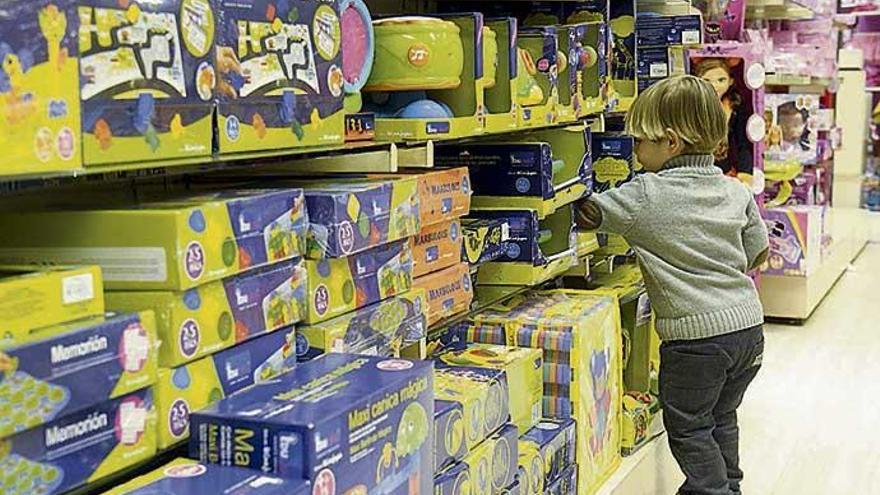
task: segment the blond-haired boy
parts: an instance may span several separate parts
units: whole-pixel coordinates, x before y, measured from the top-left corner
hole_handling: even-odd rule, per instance
[[[657,330],[663,341],[661,349],[660,392],[670,447],[686,478],[680,494],[738,495],[743,474],[739,467],[737,411],[746,389],[758,372],[763,354],[763,310],[754,285],[747,273],[765,261],[769,244],[767,232],[751,192],[739,181],[724,176],[714,165],[713,150],[728,134],[725,114],[711,85],[693,76],[676,76],[656,83],[638,97],[626,119],[627,132],[636,138],[635,152],[646,172],[623,186],[591,197],[576,205],[578,226],[622,235],[635,251],[655,313]]]

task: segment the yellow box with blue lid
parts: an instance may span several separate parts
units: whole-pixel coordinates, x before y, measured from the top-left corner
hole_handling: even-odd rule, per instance
[[[434,432],[435,436],[434,459],[434,473],[439,473],[464,458],[468,451],[465,439],[465,429],[463,407],[460,402],[435,399],[434,414]]]
[[[434,481],[434,494],[439,495],[493,495],[503,493],[506,488],[514,484],[517,478],[518,466],[517,462],[518,456],[517,427],[512,424],[506,424],[469,452],[463,460],[436,477]]]
[[[426,319],[427,303],[425,292],[417,289],[409,291],[325,322],[313,325],[300,327],[297,336],[296,348],[298,361],[311,360],[327,352],[364,354],[390,357],[399,355],[400,349],[427,336],[427,323]]]
[[[256,336],[299,322],[305,315],[307,295],[306,270],[299,259],[280,262],[184,291],[111,291],[106,294],[108,306],[114,310],[125,311],[149,309],[156,312],[160,344],[159,361],[163,367],[174,367],[232,346]]]
[[[510,408],[507,378],[503,370],[448,365],[438,360],[434,373],[434,389],[435,399],[461,403],[464,420],[464,439],[467,450],[470,451],[497,429],[508,421]]]
[[[36,329],[103,314],[105,309],[102,281],[102,272],[98,266],[72,267],[50,267],[31,265],[0,265],[0,338],[14,342],[28,339],[28,333]]]
[[[519,453],[520,479],[527,495],[542,495],[545,491],[575,461],[576,439],[575,421],[571,419],[556,420],[544,418],[537,425],[519,438]]]
[[[7,436],[89,408],[106,401],[152,385],[157,377],[157,363],[158,345],[153,314],[148,311],[139,314],[109,315],[89,318],[32,332],[26,338],[10,343],[0,343],[0,427],[0,437]]]
[[[543,379],[543,362],[541,350],[536,349],[488,344],[471,344],[459,349],[453,349],[440,355],[437,359],[452,365],[478,367],[504,370],[507,379],[509,396],[508,402],[510,410],[511,420],[519,429],[522,435],[538,424],[542,411]]]
[[[0,216],[0,261],[19,263],[36,262],[67,264],[95,264],[101,266],[106,289],[111,290],[184,290],[240,273],[249,269],[302,255],[307,221],[302,189],[253,189],[199,194],[191,193],[177,194],[136,204],[129,203],[93,205],[65,211],[23,212],[7,213]]]
[[[107,491],[104,495],[182,495],[205,494],[229,495],[311,495],[310,484],[303,480],[288,480],[242,468],[224,467],[202,464],[190,459],[179,458],[147,474],[143,475]]]
[[[201,409],[256,383],[261,383],[293,368],[296,363],[296,332],[292,326],[261,336],[185,365],[175,368],[163,368],[159,370],[158,380],[153,388],[157,411],[158,445],[160,449],[166,449],[189,437],[189,417],[191,412]]]

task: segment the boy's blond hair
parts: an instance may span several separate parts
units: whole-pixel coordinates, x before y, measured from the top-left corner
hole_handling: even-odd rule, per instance
[[[662,80],[651,86],[636,99],[626,118],[626,132],[635,138],[655,142],[666,139],[666,129],[674,130],[685,143],[684,154],[697,154],[712,153],[721,141],[727,138],[727,119],[718,97],[711,85],[699,78],[689,75],[679,75]]]

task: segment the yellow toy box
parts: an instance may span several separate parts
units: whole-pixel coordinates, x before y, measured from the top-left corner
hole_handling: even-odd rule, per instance
[[[434,169],[430,171],[417,173],[410,171],[404,174],[379,174],[374,177],[381,178],[400,179],[401,175],[405,177],[415,177],[418,181],[419,206],[421,225],[426,226],[447,221],[467,215],[470,210],[472,190],[468,167]]]
[[[425,227],[411,240],[413,252],[413,277],[419,277],[451,266],[460,262],[461,258],[463,238],[460,220],[454,220],[449,222],[438,223]]]
[[[306,270],[298,260],[288,260],[184,291],[173,292],[145,291],[107,292],[107,306],[114,310],[127,311],[149,309],[156,313],[160,340],[160,364],[165,367],[174,367],[229,347],[259,335],[299,322],[305,313],[306,289]]]
[[[76,35],[78,24],[74,0],[11,0],[0,5],[0,29],[3,33],[3,46],[0,50],[1,69],[0,74],[0,149],[4,150],[3,163],[0,167],[0,176],[30,173],[41,173],[82,168],[80,148],[80,107],[78,93],[78,49]]]
[[[447,365],[441,361],[435,363],[434,376],[434,390],[435,400],[451,401],[461,404],[464,421],[464,441],[468,451],[472,450],[496,430],[509,420],[509,397],[507,377],[503,371],[487,368],[465,367]]]
[[[417,278],[413,282],[413,287],[425,290],[428,298],[428,323],[429,327],[445,319],[459,314],[468,310],[473,299],[473,288],[469,268],[466,263],[459,263],[446,269]]]
[[[26,338],[28,333],[36,329],[79,319],[103,314],[105,308],[102,284],[102,274],[100,268],[93,266],[78,268],[43,268],[35,266],[0,266],[0,339],[16,342]]]
[[[555,481],[561,477],[566,469],[575,462],[575,454],[576,426],[574,421],[570,419],[557,420],[547,419],[542,419],[537,425],[519,438],[519,466],[520,480],[525,491],[524,495],[541,495],[547,493],[547,488],[553,485]]]
[[[507,424],[475,448],[459,463],[435,478],[434,495],[492,495],[501,494],[515,482],[518,469],[517,428],[512,424]]]

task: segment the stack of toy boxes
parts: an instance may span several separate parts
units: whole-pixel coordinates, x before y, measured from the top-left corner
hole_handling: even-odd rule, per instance
[[[621,347],[618,304],[614,298],[580,291],[551,291],[531,293],[478,313],[460,327],[461,337],[470,342],[502,343],[544,350],[544,382],[543,415],[550,418],[574,418],[577,422],[577,466],[578,493],[593,493],[617,465],[620,459]]]
[[[282,374],[274,380],[252,386],[192,415],[191,456],[204,463],[253,469],[290,480],[307,480],[315,487],[335,487],[335,493],[363,492],[392,494],[431,493],[434,441],[431,415],[434,408],[433,365],[428,361],[415,361],[332,353],[299,365],[296,370]]]
[[[658,81],[674,75],[690,74],[689,60],[687,53],[688,47],[702,44],[702,20],[700,14],[678,15],[664,15],[647,12],[639,12],[636,19],[637,64],[638,90],[643,91]]]
[[[279,370],[296,359],[284,359],[284,348],[294,341],[291,326],[302,318],[306,296],[305,270],[300,259],[304,251],[307,220],[303,192],[298,189],[246,190],[203,193],[174,193],[170,197],[134,204],[109,205],[98,209],[20,214],[0,217],[0,223],[18,235],[4,237],[0,258],[67,263],[92,261],[103,267],[108,309],[116,311],[152,310],[156,316],[159,347],[160,380],[155,390],[159,416],[159,438],[162,449],[187,437],[186,413]],[[265,339],[249,340],[283,328],[282,334]],[[237,345],[243,345],[226,354],[211,356]]]
[[[561,490],[562,494],[577,494],[576,448],[576,422],[571,419],[543,419],[534,427],[520,436],[518,444],[519,450],[519,476],[523,495],[539,495],[555,493],[553,488],[564,484],[573,477],[574,483],[568,483],[569,489]],[[574,468],[570,474],[568,468]]]
[[[112,474],[153,456],[156,451],[155,414],[150,386],[156,381],[158,346],[153,313],[105,314],[101,270],[97,267],[45,269],[5,266],[0,271],[0,329],[4,338],[0,341],[0,436],[0,467],[3,473],[0,490],[5,494],[61,493]]]

